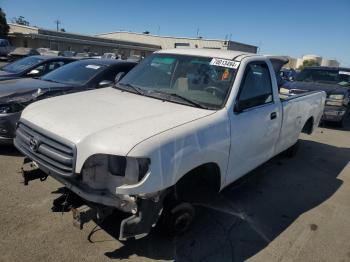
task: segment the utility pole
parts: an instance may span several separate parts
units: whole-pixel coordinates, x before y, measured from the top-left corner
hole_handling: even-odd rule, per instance
[[[59,31],[59,24],[61,24],[61,21],[57,20],[54,21],[54,22],[56,25],[56,30]]]
[[[257,50],[257,53],[260,53],[261,51],[261,47],[262,43],[260,40],[259,42]]]

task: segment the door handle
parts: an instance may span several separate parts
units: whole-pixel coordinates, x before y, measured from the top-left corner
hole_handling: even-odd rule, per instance
[[[270,119],[272,120],[276,118],[277,118],[277,113],[276,112],[272,112],[270,115]]]

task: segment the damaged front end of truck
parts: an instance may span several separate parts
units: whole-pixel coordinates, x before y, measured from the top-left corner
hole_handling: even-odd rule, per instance
[[[80,173],[75,173],[75,158],[76,152],[75,148],[55,139],[50,138],[29,126],[20,122],[18,126],[14,143],[19,150],[26,155],[22,169],[24,184],[28,185],[30,181],[38,179],[44,182],[49,175],[64,185],[60,196],[53,202],[53,211],[63,212],[72,211],[73,215],[73,224],[82,229],[84,224],[92,220],[100,222],[117,210],[130,215],[121,222],[119,239],[124,240],[131,238],[140,238],[146,236],[156,224],[163,210],[163,201],[168,190],[146,194],[117,194],[116,189],[123,186],[134,185],[147,178],[151,162],[146,158],[135,158],[100,154],[89,157],[85,162]]]

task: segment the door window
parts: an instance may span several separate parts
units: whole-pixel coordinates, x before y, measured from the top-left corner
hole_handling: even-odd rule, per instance
[[[37,77],[42,75],[43,73],[44,75],[45,69],[45,64],[42,64],[34,68],[27,73],[27,75],[33,77],[33,76]],[[38,71],[33,75],[34,74],[29,74],[35,70]]]
[[[262,62],[257,63],[252,63],[248,64],[246,70],[240,90],[238,98],[238,105],[240,110],[242,110],[253,107],[266,104],[273,102],[273,98],[271,78],[269,69],[266,63]]]
[[[49,63],[48,62],[47,68],[47,72],[49,72],[58,68],[64,65],[65,63],[62,61],[54,61]]]

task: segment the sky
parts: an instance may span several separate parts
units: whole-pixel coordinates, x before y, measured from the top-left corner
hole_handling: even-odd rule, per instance
[[[33,1],[23,0],[0,0],[0,7],[5,11],[9,23],[13,17],[23,16],[33,25],[40,27],[54,29],[56,28],[55,20],[60,20],[62,28],[69,32],[88,34],[97,34],[122,30],[136,32],[149,31],[153,34],[190,37],[196,37],[199,29],[199,35],[205,38],[225,39],[226,36],[232,40],[259,46],[259,53],[279,55],[289,55],[293,57],[300,57],[306,54],[317,54],[329,59],[337,59],[344,66],[350,67],[350,0],[292,0],[288,1],[276,0],[252,0],[190,1],[178,0],[174,1],[162,0],[129,0],[125,1],[109,0],[55,0],[37,0]]]

